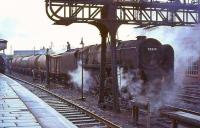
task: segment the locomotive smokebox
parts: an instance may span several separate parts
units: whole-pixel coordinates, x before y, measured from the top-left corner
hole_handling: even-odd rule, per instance
[[[137,36],[137,38],[136,36],[137,40],[145,40],[146,38],[146,36]]]

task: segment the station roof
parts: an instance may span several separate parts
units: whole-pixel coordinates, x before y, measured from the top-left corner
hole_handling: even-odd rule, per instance
[[[1,39],[0,38],[0,42],[3,43],[7,43],[7,40]]]

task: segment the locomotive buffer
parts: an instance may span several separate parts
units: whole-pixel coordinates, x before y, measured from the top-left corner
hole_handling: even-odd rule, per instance
[[[104,90],[106,55],[106,39],[110,34],[111,44],[111,49],[112,53],[111,58],[112,78],[113,94],[113,107],[116,112],[120,112],[119,102],[118,95],[119,97],[118,86],[117,74],[116,53],[116,33],[120,25],[124,24],[128,24],[139,25],[139,27],[145,27],[147,28],[164,25],[165,26],[191,26],[200,22],[200,11],[199,0],[190,0],[182,2],[178,0],[171,0],[167,2],[160,2],[152,0],[97,0],[46,0],[46,12],[48,17],[57,25],[69,25],[73,23],[87,23],[91,24],[95,26],[99,29],[101,36],[101,66],[100,64],[101,69],[100,76],[101,74],[100,86],[100,90],[99,103],[104,102]]]

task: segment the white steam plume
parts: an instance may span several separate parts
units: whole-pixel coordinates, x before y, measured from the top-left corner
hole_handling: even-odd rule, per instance
[[[82,86],[82,64],[79,60],[77,69],[71,72],[69,72],[69,74],[71,77],[71,82],[74,83],[75,86],[79,88],[81,88]],[[93,84],[93,80],[91,76],[90,72],[89,72],[84,69],[83,68],[83,90],[85,91],[89,91],[90,88]]]
[[[122,98],[127,99],[132,99],[132,97],[139,95],[141,93],[142,89],[143,80],[139,79],[138,78],[137,71],[138,73],[137,69],[135,70],[130,71],[126,72],[124,72],[123,68],[119,68],[118,66],[118,71],[120,74],[120,78],[117,80],[119,80],[118,84],[119,82],[119,90],[121,94]]]

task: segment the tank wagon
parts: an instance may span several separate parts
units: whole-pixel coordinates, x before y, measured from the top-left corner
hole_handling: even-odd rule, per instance
[[[131,72],[138,79],[143,79],[144,83],[148,83],[156,80],[168,82],[173,81],[174,65],[174,53],[173,48],[169,45],[162,45],[158,40],[151,38],[147,38],[144,36],[138,36],[137,40],[133,40],[125,41],[118,42],[117,49],[117,66],[123,69],[124,72]],[[64,81],[67,84],[70,80],[70,76],[68,73],[75,70],[78,66],[79,61],[83,60],[83,67],[87,70],[91,72],[94,79],[96,79],[98,85],[98,80],[100,68],[101,58],[101,45],[92,45],[84,47],[83,49],[75,49],[56,55],[50,55],[49,62],[50,80]],[[37,75],[41,76],[43,80],[45,79],[46,69],[46,55],[36,55],[38,56],[22,57],[13,58],[12,65],[13,70],[24,73]],[[106,74],[108,78],[111,77],[111,53],[110,49],[109,44],[107,44],[106,55]],[[83,59],[80,57],[83,53]]]

